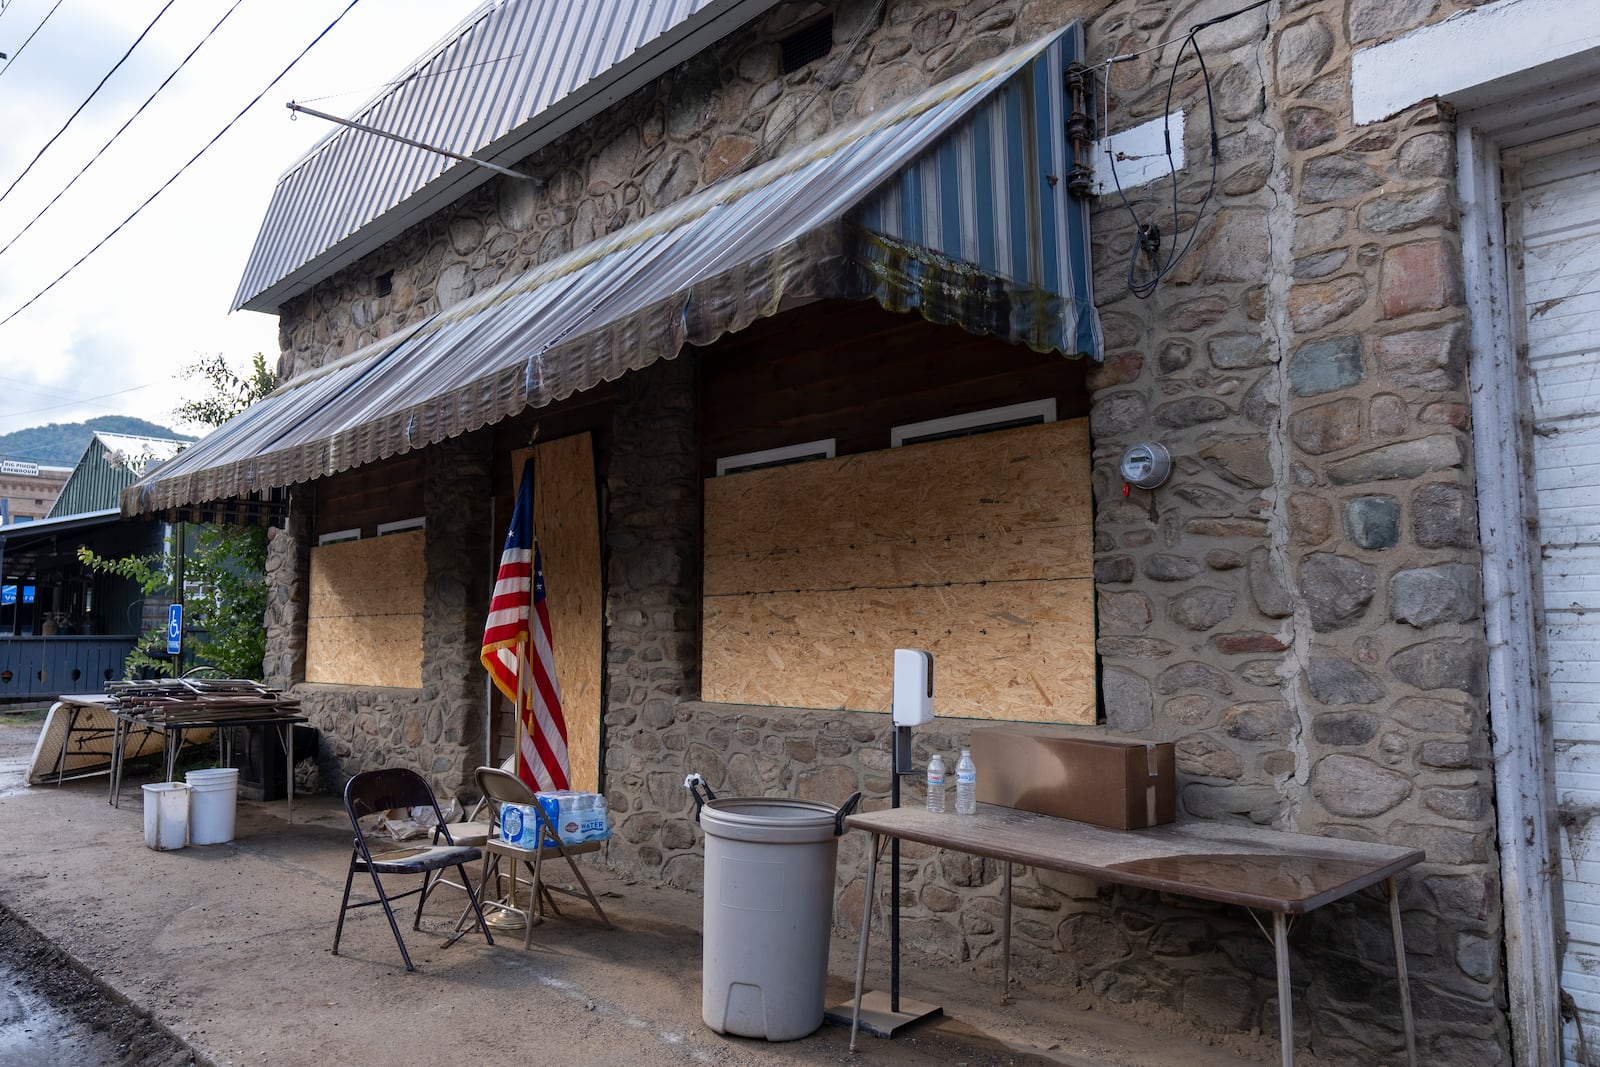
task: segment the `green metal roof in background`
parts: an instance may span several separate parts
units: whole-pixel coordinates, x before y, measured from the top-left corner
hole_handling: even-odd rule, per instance
[[[46,517],[52,519],[91,513],[118,506],[121,490],[134,484],[150,467],[176,455],[185,442],[172,439],[115,434],[96,431]]]

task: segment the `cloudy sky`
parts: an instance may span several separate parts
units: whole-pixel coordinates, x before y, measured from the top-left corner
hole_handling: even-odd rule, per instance
[[[125,132],[25,233],[17,237],[205,37],[235,0],[0,0],[0,98],[0,320],[0,407],[0,432],[106,414],[131,414],[173,426],[172,407],[192,389],[175,374],[199,357],[221,353],[239,367],[257,350],[276,360],[276,317],[228,309],[276,178],[333,127],[313,117],[291,120],[284,104],[293,99],[333,114],[352,114],[405,66],[480,5],[478,0],[241,0],[211,37]],[[271,91],[162,194],[46,294],[33,298],[122,222],[221,130],[348,6],[351,10]]]

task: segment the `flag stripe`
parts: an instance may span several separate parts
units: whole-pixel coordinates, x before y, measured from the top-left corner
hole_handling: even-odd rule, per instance
[[[480,657],[496,687],[518,706],[518,776],[535,790],[566,789],[570,783],[570,769],[565,726],[555,668],[541,559],[532,522],[533,491],[531,462],[525,466],[490,603]]]

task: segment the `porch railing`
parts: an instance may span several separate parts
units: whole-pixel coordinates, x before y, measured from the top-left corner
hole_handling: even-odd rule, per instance
[[[132,635],[95,636],[8,636],[0,636],[0,702],[52,699],[64,693],[98,693],[104,691],[105,682],[122,678],[126,659],[135,646],[136,637]]]

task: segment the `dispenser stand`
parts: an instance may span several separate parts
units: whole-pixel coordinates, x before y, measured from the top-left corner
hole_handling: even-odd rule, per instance
[[[900,839],[892,838],[891,845],[890,911],[891,977],[889,992],[867,991],[862,996],[859,1020],[859,1031],[875,1037],[891,1039],[901,1030],[942,1013],[942,1007],[900,996]],[[891,807],[897,809],[901,806],[901,776],[916,772],[912,759],[912,739],[911,726],[895,726],[893,746],[893,771],[891,789]],[[828,1007],[824,1017],[829,1021],[849,1026],[854,1018],[854,1000]],[[863,907],[871,908],[872,901],[863,901]]]

